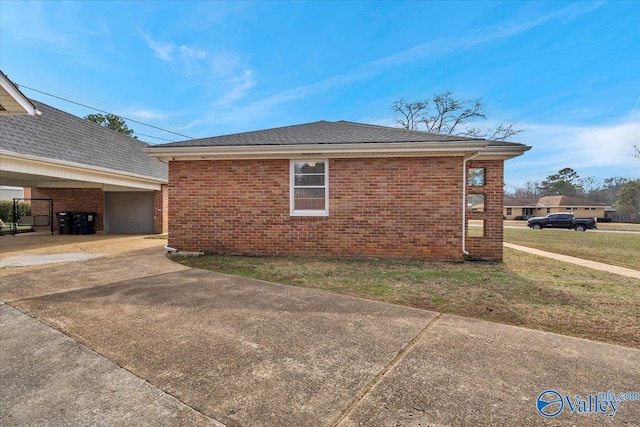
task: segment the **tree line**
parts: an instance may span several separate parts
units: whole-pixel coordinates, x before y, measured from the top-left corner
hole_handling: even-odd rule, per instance
[[[547,196],[564,195],[577,197],[614,206],[620,213],[640,213],[640,179],[635,179],[624,177],[612,177],[601,180],[595,177],[580,177],[577,171],[572,168],[566,167],[540,181],[528,181],[523,186],[506,188],[504,196],[520,198],[537,198]]]

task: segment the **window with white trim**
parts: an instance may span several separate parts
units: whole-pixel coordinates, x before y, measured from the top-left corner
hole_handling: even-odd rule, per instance
[[[290,191],[290,214],[293,216],[328,216],[328,160],[308,160],[304,161],[292,160],[290,163],[290,174],[291,178]]]

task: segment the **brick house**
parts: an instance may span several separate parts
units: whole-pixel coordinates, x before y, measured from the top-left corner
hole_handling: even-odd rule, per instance
[[[505,160],[518,156],[530,148],[521,144],[462,137],[341,121],[321,122],[152,146],[145,151],[169,164],[169,246],[181,251],[197,251],[254,255],[337,256],[405,258],[459,261],[465,258],[496,260],[502,259],[503,167]],[[468,227],[469,220],[475,220],[483,227]]]
[[[167,166],[143,152],[148,144],[34,100],[28,100],[38,113],[31,115],[0,115],[0,185],[24,187],[26,196],[35,199],[53,199],[53,209],[57,212],[71,212],[76,211],[96,213],[94,227],[97,233],[161,233],[167,231]],[[49,215],[49,202],[32,201],[32,215]],[[55,230],[59,229],[55,218],[51,218]]]
[[[519,198],[505,197],[503,214],[505,219],[523,219],[535,216],[544,216],[553,213],[573,213],[577,217],[586,217],[605,218],[605,214],[606,204],[566,195],[558,195],[554,196],[545,196],[538,198]]]

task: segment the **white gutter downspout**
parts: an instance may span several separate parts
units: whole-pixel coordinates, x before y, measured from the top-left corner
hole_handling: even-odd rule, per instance
[[[479,156],[481,153],[477,152],[468,157],[464,158],[463,163],[463,178],[462,207],[462,250],[463,254],[468,256],[470,253],[466,249],[466,199],[467,191],[466,193],[467,181],[468,181],[466,167],[468,161],[473,159]]]

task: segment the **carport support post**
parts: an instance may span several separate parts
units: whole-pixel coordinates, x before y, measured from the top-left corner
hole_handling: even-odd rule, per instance
[[[20,199],[18,198],[13,198],[12,219],[11,232],[12,236],[15,236],[17,232],[17,204]]]
[[[50,225],[51,235],[54,235],[54,216],[53,199],[50,199],[49,203],[50,209],[50,214],[49,212],[50,218]]]

